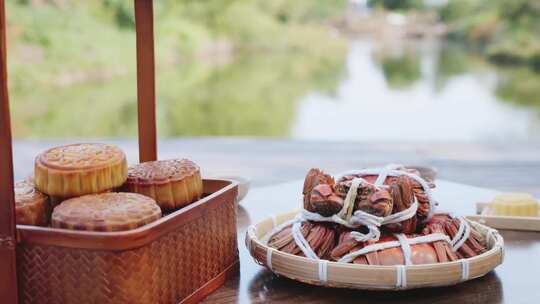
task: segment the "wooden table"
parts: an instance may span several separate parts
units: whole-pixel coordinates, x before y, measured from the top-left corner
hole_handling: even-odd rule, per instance
[[[402,303],[450,303],[454,304],[473,303],[540,303],[540,233],[511,231],[500,231],[505,240],[505,260],[503,264],[484,277],[450,287],[440,288],[419,289],[410,291],[388,292],[358,291],[353,290],[324,288],[312,286],[274,275],[265,268],[256,264],[248,253],[244,245],[245,231],[248,226],[272,215],[288,211],[301,206],[301,180],[267,187],[253,188],[240,204],[238,212],[238,231],[241,271],[239,276],[229,281],[221,288],[205,300],[205,303],[260,303],[264,302],[297,303],[386,303],[398,301]],[[438,210],[454,212],[463,215],[473,215],[476,201],[489,201],[498,191],[438,180],[435,195],[440,204]]]

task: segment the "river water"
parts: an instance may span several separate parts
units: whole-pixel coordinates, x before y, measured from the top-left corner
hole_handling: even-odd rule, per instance
[[[487,63],[475,64],[462,48],[441,43],[436,41],[416,43],[411,46],[395,45],[378,47],[373,43],[361,41],[351,41],[346,61],[346,73],[333,95],[313,92],[301,98],[290,131],[291,137],[299,139],[371,141],[478,141],[486,142],[513,141],[538,141],[540,137],[540,117],[538,109],[539,98],[536,105],[526,106],[510,102],[499,96],[502,74]],[[511,98],[520,98],[518,92]],[[516,79],[517,83],[528,79]],[[461,69],[452,65],[462,65]],[[540,87],[535,88],[540,94]],[[441,56],[454,57],[449,59]]]
[[[291,52],[240,55],[230,62],[217,66],[195,61],[169,65],[158,64],[157,79],[158,130],[160,137],[205,136],[253,136],[291,138],[303,140],[329,140],[399,142],[509,142],[540,142],[540,73],[527,67],[500,67],[487,62],[482,55],[468,50],[464,46],[438,41],[413,41],[390,44],[364,40],[352,40],[344,52],[319,57]],[[134,138],[137,132],[135,73],[131,73],[102,81],[89,81],[62,86],[40,85],[30,81],[20,82],[10,90],[15,138]]]

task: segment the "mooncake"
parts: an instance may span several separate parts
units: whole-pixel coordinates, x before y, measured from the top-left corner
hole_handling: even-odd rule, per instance
[[[192,161],[185,159],[180,160],[176,159],[171,160],[153,161],[147,162],[132,166],[128,169],[128,177],[123,189],[128,192],[139,193],[154,198],[162,209],[170,211],[184,206],[195,201],[201,197],[203,190],[202,180],[199,167]]]
[[[49,196],[49,204],[52,211],[56,206],[57,206],[63,201],[69,198],[63,197]],[[104,193],[117,192],[112,190],[117,190],[115,189],[108,189],[98,193],[93,193],[96,194]]]
[[[84,143],[82,144],[75,144],[57,147],[47,150],[36,157],[35,164],[35,183],[38,190],[54,197],[66,198],[102,192],[122,185],[126,179],[127,175],[127,164],[124,152],[116,146],[108,144],[92,143]]]
[[[494,215],[522,216],[538,216],[538,211],[539,207],[538,203],[535,198],[531,195],[526,193],[507,193],[505,194],[501,194],[495,197],[490,207]]]
[[[28,225],[43,226],[47,225],[49,210],[49,197],[36,189],[31,178],[27,178],[26,180],[16,182],[14,186],[15,198],[16,220],[16,224]]]
[[[121,231],[133,229],[155,221],[161,217],[161,211],[159,207],[153,199],[136,193],[103,193],[101,194],[94,194],[68,199],[64,201],[53,210],[52,217],[52,226],[56,228],[64,228],[74,230],[101,231]]]

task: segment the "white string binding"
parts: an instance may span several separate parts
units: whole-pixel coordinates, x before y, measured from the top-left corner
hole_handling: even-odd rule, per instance
[[[345,220],[347,216],[347,212],[356,199],[357,191],[359,185],[366,181],[360,178],[355,178],[351,181],[351,185],[344,201],[342,209],[336,214],[330,217],[325,217],[313,212],[310,212],[304,209],[301,214],[302,218],[307,220],[319,222],[332,222],[340,224],[350,228],[357,228],[361,226],[365,226],[370,230],[366,235],[359,232],[353,234],[356,240],[360,242],[364,241],[373,240],[377,241],[380,236],[380,232],[379,228],[386,220],[388,223],[399,222],[414,216],[416,212],[417,206],[416,202],[409,208],[385,218],[376,216],[360,210],[355,211],[349,221]]]
[[[390,172],[388,171],[392,168],[389,167],[394,165],[388,165],[384,167],[383,167],[381,171],[380,171],[376,180],[374,183],[375,186],[379,187],[383,185]]]
[[[385,219],[381,223],[384,224],[396,223],[404,221],[416,215],[416,212],[418,208],[418,203],[416,197],[414,197],[414,201],[409,208],[406,209],[396,213],[395,213],[383,218]]]
[[[266,262],[267,266],[271,272],[272,270],[273,272],[272,261],[272,254],[275,249],[271,247],[267,247],[266,258]]]
[[[422,187],[428,199],[429,206],[430,206],[425,222],[429,221],[432,217],[434,213],[436,204],[430,187],[428,183],[424,179],[417,175],[401,170],[397,170],[405,168],[404,166],[394,164],[390,164],[382,168],[365,169],[357,170],[353,170],[344,172],[335,176],[335,179],[338,180],[347,175],[379,175],[375,183],[380,182],[381,179],[383,184],[385,180],[382,180],[381,175],[382,174],[386,175],[385,178],[389,176],[407,176],[413,179],[419,183]]]
[[[371,252],[396,247],[401,247],[403,251],[406,265],[411,265],[412,261],[410,260],[411,254],[411,250],[410,245],[440,241],[447,241],[453,248],[459,249],[468,238],[470,231],[470,227],[466,220],[460,217],[460,227],[457,234],[452,240],[446,235],[439,233],[431,234],[408,239],[404,234],[394,234],[399,241],[392,241],[374,244],[366,246],[356,251],[354,251],[342,257],[338,262],[342,262],[349,263],[357,257]],[[282,229],[292,222],[292,235],[298,247],[299,247],[306,257],[318,260],[320,260],[308,243],[301,232],[301,223],[304,221],[299,217],[280,225],[274,229],[278,228]],[[356,240],[360,239],[362,241],[366,238],[366,234],[354,231],[350,233]],[[459,233],[459,232],[464,230],[465,234]],[[276,234],[272,231],[269,235]],[[493,233],[488,230],[488,234]],[[378,229],[377,232],[381,233]]]
[[[319,281],[326,283],[328,280],[327,273],[328,265],[328,261],[326,260],[319,260],[318,263]]]
[[[390,248],[399,247],[402,245],[399,241],[389,241],[387,242],[377,243],[370,245],[364,247],[358,250],[349,253],[338,260],[340,262],[348,263],[354,260],[356,257],[372,252]],[[448,236],[441,233],[434,233],[432,234],[426,235],[413,238],[407,238],[407,243],[410,245],[433,242],[438,241],[444,241],[451,242]]]
[[[501,264],[504,260],[504,257],[505,253],[504,248],[504,242],[502,238],[496,229],[490,228],[488,227],[485,238],[486,238],[486,244],[491,247],[499,247],[501,252]]]
[[[273,225],[272,227],[274,228],[278,226],[277,221],[277,219],[275,215],[272,215],[271,217],[272,225]]]
[[[462,278],[461,276],[462,281],[465,281],[469,279],[469,260],[467,259],[461,259],[462,273]]]
[[[302,219],[300,215],[297,215],[294,219],[287,221],[275,227],[268,233],[263,237],[261,241],[266,244],[267,244],[270,238],[274,235],[282,230],[288,226]]]
[[[318,260],[319,258],[312,249],[309,244],[309,243],[304,237],[301,231],[301,225],[302,221],[298,221],[293,224],[292,229],[292,234],[295,241],[298,247],[299,247],[306,257]]]
[[[407,288],[407,280],[406,269],[404,265],[396,265],[396,287],[400,289],[403,289]]]
[[[408,242],[408,240],[404,234],[398,233],[400,234],[394,234],[394,235],[398,240],[402,249],[404,257],[404,261],[405,265],[412,265],[411,257],[412,253],[410,245]]]
[[[464,220],[460,217],[459,216],[460,224],[458,230],[455,236],[451,241],[451,245],[454,246],[458,241],[461,235],[462,236],[463,234],[465,229],[465,225]]]
[[[498,231],[492,228],[488,228],[487,230],[486,237],[486,244],[492,246],[496,244],[491,245],[491,243],[496,243],[498,239],[496,236],[496,235],[498,232]]]
[[[450,243],[454,252],[455,252],[460,249],[463,245],[468,239],[470,235],[471,229],[470,225],[465,218],[461,217],[455,217],[460,220],[460,224],[458,230],[458,231]]]
[[[265,265],[257,259],[253,253],[252,255],[252,246],[253,248],[252,242],[257,239],[255,232],[256,231],[256,227],[253,225],[252,225],[248,228],[247,232],[249,237],[246,240],[246,244],[248,251],[252,256],[255,263],[261,265]]]
[[[248,250],[248,251],[251,255],[252,240],[255,236],[254,231],[255,227],[252,225],[250,226],[249,226],[247,230],[248,236],[246,239],[246,246]]]

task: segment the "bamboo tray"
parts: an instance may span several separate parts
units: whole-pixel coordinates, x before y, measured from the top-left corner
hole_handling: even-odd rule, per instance
[[[516,230],[533,231],[540,231],[540,217],[514,216],[501,216],[485,214],[486,208],[489,208],[489,203],[477,203],[476,207],[476,211],[477,215],[467,216],[467,218],[496,229]],[[540,204],[539,207],[538,205],[540,215]]]
[[[298,211],[294,211],[270,218],[248,228],[246,235],[246,246],[256,262],[278,275],[302,282],[320,286],[372,290],[398,290],[453,285],[468,280],[480,277],[486,274],[502,263],[504,255],[503,238],[497,233],[491,233],[488,242],[489,250],[481,255],[467,259],[468,263],[464,264],[462,260],[445,263],[404,266],[385,266],[363,265],[327,261],[322,263],[314,260],[281,252],[267,246],[260,240],[275,227],[295,217]],[[474,227],[487,235],[490,228],[475,222],[470,222]],[[321,272],[325,272],[326,281],[320,280]],[[326,264],[326,270],[322,265]]]

